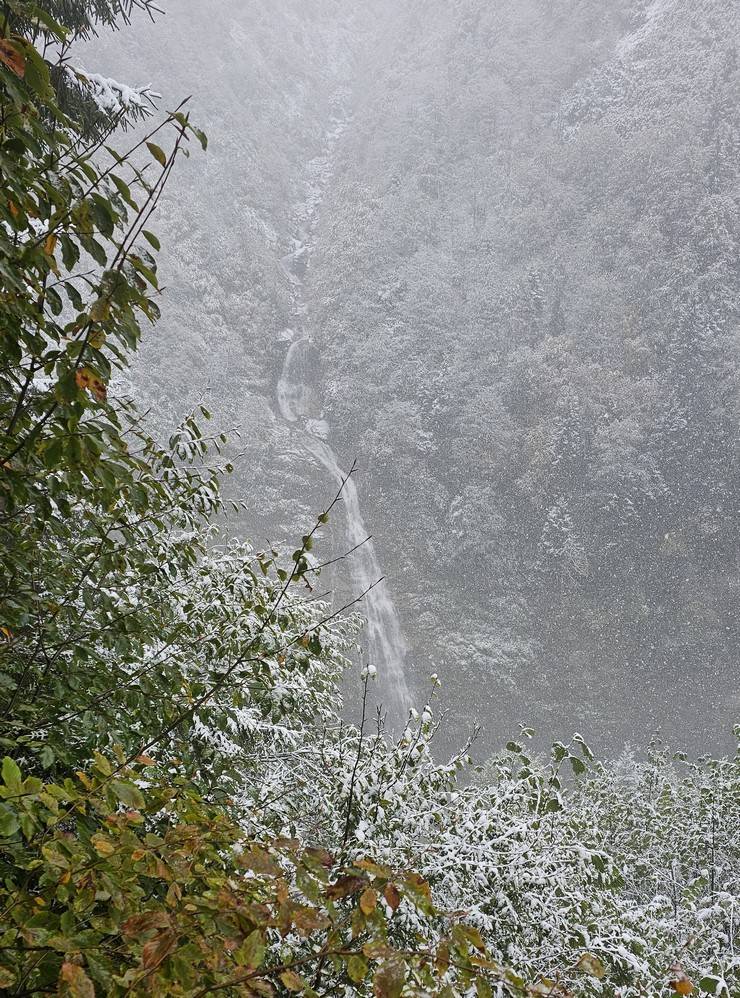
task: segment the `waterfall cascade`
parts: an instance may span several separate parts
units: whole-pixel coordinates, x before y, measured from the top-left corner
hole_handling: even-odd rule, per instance
[[[318,352],[304,328],[307,311],[304,300],[304,287],[309,271],[312,238],[317,213],[325,185],[331,176],[334,147],[348,120],[344,119],[333,119],[331,128],[326,132],[326,153],[309,164],[307,194],[295,211],[298,234],[292,241],[292,251],[283,257],[280,262],[292,286],[296,329],[292,331],[293,340],[287,352],[276,388],[276,404],[281,417],[294,427],[300,447],[323,467],[338,487],[346,477],[327,439],[329,428],[322,418],[321,403],[315,388]],[[391,728],[397,730],[405,724],[411,702],[404,667],[408,648],[395,607],[384,583],[373,588],[364,598],[363,607],[367,622],[367,651],[369,663],[376,667],[384,705]],[[357,547],[351,558],[353,588],[358,596],[382,579],[382,573],[362,516],[356,483],[350,478],[345,481],[342,498],[346,515],[347,551]]]

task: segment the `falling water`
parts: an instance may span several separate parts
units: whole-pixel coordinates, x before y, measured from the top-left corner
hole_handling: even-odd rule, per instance
[[[288,423],[302,424],[301,446],[324,467],[338,486],[344,481],[342,496],[346,513],[348,550],[359,546],[352,556],[352,582],[357,595],[366,591],[383,577],[372,543],[363,521],[357,488],[351,477],[347,480],[332,449],[322,437],[328,428],[323,421],[313,418],[317,413],[313,390],[306,383],[306,360],[313,348],[307,339],[302,338],[293,343],[287,353],[276,391],[277,404],[281,415]],[[397,728],[405,723],[411,701],[405,675],[404,664],[408,649],[396,609],[385,585],[381,584],[371,589],[363,599],[367,625],[368,661],[377,667],[381,685],[389,701],[385,704],[391,726]]]
[[[396,609],[384,583],[377,585],[382,576],[379,564],[364,524],[356,485],[351,478],[346,480],[335,453],[326,441],[329,427],[321,417],[321,403],[314,388],[318,366],[318,353],[310,338],[303,332],[298,332],[287,353],[276,388],[276,402],[281,417],[299,431],[297,435],[303,449],[323,466],[338,486],[344,482],[342,495],[346,517],[348,550],[357,547],[351,558],[353,586],[357,595],[368,591],[363,600],[367,626],[368,662],[377,668],[389,723],[394,730],[405,724],[411,702],[404,669],[408,649]],[[295,322],[299,330],[307,313],[303,297],[303,287],[308,271],[313,230],[323,188],[331,173],[333,148],[346,122],[335,118],[332,127],[326,134],[326,153],[310,164],[306,198],[295,208],[299,235],[292,240],[292,251],[281,258],[281,265],[292,286]]]

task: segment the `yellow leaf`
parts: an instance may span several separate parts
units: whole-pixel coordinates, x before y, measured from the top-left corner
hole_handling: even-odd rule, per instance
[[[280,978],[285,987],[292,992],[299,992],[303,990],[305,986],[305,983],[301,977],[293,971],[287,970],[280,975]]]
[[[173,882],[168,889],[166,897],[166,903],[171,907],[175,907],[182,898],[182,893],[181,889],[177,883]]]
[[[551,996],[551,997],[557,993],[556,989],[558,988],[557,982],[551,979],[544,978],[528,990],[532,995]]]
[[[102,857],[110,857],[116,850],[116,846],[109,838],[104,835],[97,833],[96,835],[92,836],[91,841],[97,853]]]
[[[163,168],[166,164],[167,160],[166,154],[159,146],[152,142],[147,142],[146,144],[148,149],[152,155]]]
[[[93,322],[102,322],[110,318],[111,308],[110,301],[106,298],[100,298],[92,304],[90,311],[90,317]]]
[[[583,953],[576,966],[577,970],[589,975],[600,980],[605,976],[606,971],[603,962],[597,957],[589,953]]]
[[[378,899],[378,895],[377,891],[371,888],[367,888],[361,896],[359,904],[362,911],[365,915],[369,915],[374,911],[377,906]]]
[[[9,970],[8,968],[0,967],[0,989],[10,989],[17,979],[14,973]]]

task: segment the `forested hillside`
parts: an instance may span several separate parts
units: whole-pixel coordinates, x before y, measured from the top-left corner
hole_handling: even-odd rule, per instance
[[[313,302],[327,369],[327,409],[345,448],[362,454],[367,491],[420,661],[432,656],[457,691],[463,714],[472,688],[487,720],[517,714],[550,727],[575,718],[606,745],[662,725],[694,746],[723,738],[737,706],[738,592],[738,200],[740,196],[738,10],[733,2],[597,4],[526,1],[512,6],[469,2],[400,6],[382,40],[384,57],[372,62],[322,229]]]
[[[350,30],[362,17],[330,2],[285,2],[270,10],[253,0],[208,2],[196,13],[187,2],[168,3],[165,15],[142,32],[140,22],[79,49],[80,61],[104,62],[109,73],[135,84],[156,79],[166,105],[192,94],[192,111],[209,124],[210,156],[184,164],[163,198],[159,219],[163,233],[162,279],[168,287],[161,333],[143,347],[142,364],[147,374],[134,388],[153,408],[153,419],[166,428],[193,403],[205,398],[224,427],[239,427],[242,439],[235,447],[240,498],[247,502],[250,514],[243,529],[257,540],[294,534],[326,498],[332,483],[316,481],[314,471],[289,458],[294,447],[289,430],[274,412],[275,389],[289,340],[284,332],[294,325],[292,286],[279,262],[289,252],[310,179],[306,164],[323,153],[332,115],[340,114],[353,59]]]
[[[210,31],[196,32],[192,10],[176,3],[150,32],[123,34],[101,50],[112,70],[133,82],[149,82],[167,49],[182,53],[167,73],[168,96],[196,91],[195,106],[211,121],[211,155],[174,182],[183,210],[162,209],[167,299],[162,332],[145,353],[147,375],[136,392],[169,418],[203,394],[225,426],[242,426],[235,491],[250,507],[242,527],[260,543],[294,533],[334,483],[298,427],[286,425],[274,400],[288,345],[299,335],[311,337],[319,364],[312,372],[317,412],[329,422],[329,441],[345,469],[358,458],[360,501],[411,650],[405,664],[411,683],[423,690],[430,672],[439,672],[458,733],[476,716],[486,727],[489,746],[510,729],[512,715],[559,735],[577,723],[602,747],[617,750],[625,739],[641,743],[660,725],[684,746],[726,745],[737,704],[738,580],[738,10],[733,2],[567,2],[386,4],[378,0],[360,8],[332,5],[205,4]],[[308,211],[313,235],[300,265],[300,301],[285,265]],[[331,554],[350,545],[337,524]],[[347,571],[332,580],[342,591]]]

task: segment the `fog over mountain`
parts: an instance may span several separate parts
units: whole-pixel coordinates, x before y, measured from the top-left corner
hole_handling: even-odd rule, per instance
[[[447,745],[459,741],[475,719],[484,725],[480,754],[528,723],[549,739],[578,729],[603,753],[646,742],[659,726],[676,747],[726,750],[740,707],[740,470],[739,455],[740,287],[740,9],[735,0],[373,0],[360,4],[330,0],[166,0],[164,16],[100,38],[79,52],[79,63],[136,86],[152,82],[166,109],[193,93],[192,118],[209,133],[209,149],[180,165],[159,206],[163,321],[143,345],[131,386],[163,430],[203,399],[220,427],[240,429],[229,447],[237,470],[229,489],[247,507],[228,527],[260,546],[299,540],[356,459],[358,468],[314,555],[323,563],[358,547],[320,582],[334,587],[337,608],[384,576],[359,605],[367,616],[366,653],[392,718],[428,699],[431,674],[440,676]]]

